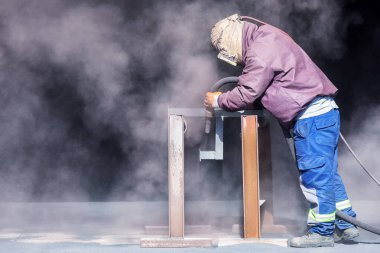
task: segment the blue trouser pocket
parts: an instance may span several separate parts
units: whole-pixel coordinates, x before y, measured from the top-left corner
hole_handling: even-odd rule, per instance
[[[326,159],[323,157],[309,157],[307,156],[302,158],[297,162],[298,164],[298,169],[300,170],[301,176],[301,180],[303,185],[308,188],[317,188],[323,185],[327,184],[330,178],[330,173],[328,169],[323,167],[326,165]]]
[[[334,147],[334,149],[337,145],[338,140],[339,136],[339,124],[338,120],[335,115],[334,115],[324,118],[316,118],[314,122],[315,122],[315,127],[317,131],[317,135],[315,139],[316,143],[321,144],[319,145]]]

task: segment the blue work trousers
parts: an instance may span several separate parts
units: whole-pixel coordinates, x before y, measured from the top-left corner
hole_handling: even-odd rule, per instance
[[[340,219],[335,219],[335,210],[338,209],[351,216],[357,217],[351,206],[343,183],[338,171],[338,150],[337,146],[340,132],[340,117],[338,109],[333,109],[324,114],[313,117],[297,120],[294,126],[293,131],[297,164],[300,174],[300,183],[303,193],[310,204],[310,208],[308,218],[309,232],[314,232],[323,235],[332,235],[336,226],[342,230],[354,226]]]

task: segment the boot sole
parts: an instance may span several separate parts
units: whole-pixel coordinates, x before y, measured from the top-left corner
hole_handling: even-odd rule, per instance
[[[301,248],[309,248],[326,247],[334,247],[334,242],[323,242],[316,244],[312,244],[298,245],[290,243],[289,244],[290,247]]]

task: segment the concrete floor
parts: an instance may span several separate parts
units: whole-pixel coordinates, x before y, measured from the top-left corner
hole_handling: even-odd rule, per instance
[[[327,248],[304,249],[286,248],[275,245],[255,243],[253,244],[241,244],[230,246],[211,248],[203,248],[197,249],[193,248],[179,249],[153,249],[141,248],[137,245],[103,245],[92,243],[23,243],[11,241],[0,241],[0,252],[35,253],[48,253],[52,252],[56,253],[63,252],[67,253],[76,252],[84,253],[88,252],[95,253],[101,252],[108,253],[124,252],[143,253],[148,253],[152,252],[157,253],[178,252],[201,253],[205,252],[210,253],[232,253],[237,252],[241,253],[248,252],[259,252],[263,253],[278,252],[322,252],[326,253],[330,252],[361,253],[375,253],[380,252],[380,245],[370,244],[356,244],[352,245],[336,244],[335,247]]]
[[[218,247],[198,249],[193,248],[183,249],[158,249],[140,248],[139,243],[141,237],[162,237],[162,235],[147,234],[146,228],[135,225],[144,220],[145,224],[160,225],[157,220],[167,223],[167,215],[165,211],[155,217],[148,215],[142,211],[150,210],[165,209],[167,203],[123,203],[119,202],[97,203],[0,203],[2,214],[0,218],[0,252],[26,252],[30,253],[61,252],[95,253],[100,252],[190,252],[194,253],[209,252],[226,252],[230,253],[237,252],[326,252],[365,253],[380,252],[380,244],[372,244],[380,241],[380,237],[361,230],[361,236],[357,239],[358,243],[349,245],[337,244],[332,248],[306,249],[286,248],[286,240],[293,235],[287,234],[271,236],[277,238],[283,238],[274,241],[278,245],[252,241],[245,241],[239,238],[240,234],[226,231],[214,231],[210,234],[203,235],[202,237],[208,237],[219,238]],[[234,217],[236,210],[227,208],[225,204],[216,201],[205,213],[214,213],[215,208],[223,218],[227,215]],[[367,209],[366,216],[362,216],[364,221],[376,227],[380,227],[380,223],[373,220],[376,216],[377,210],[366,203]],[[364,213],[364,210],[359,210],[359,213]]]

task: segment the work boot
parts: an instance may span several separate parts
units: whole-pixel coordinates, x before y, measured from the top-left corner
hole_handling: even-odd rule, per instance
[[[319,247],[333,247],[334,245],[334,238],[331,236],[323,236],[317,233],[309,233],[301,237],[296,237],[289,240],[289,246],[294,247],[300,248]]]
[[[344,230],[341,230],[336,228],[334,234],[334,241],[336,242],[345,241],[349,241],[354,239],[354,238],[359,236],[359,232],[357,228],[355,227],[351,227]]]

